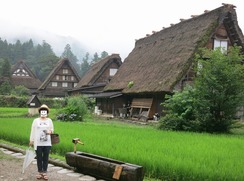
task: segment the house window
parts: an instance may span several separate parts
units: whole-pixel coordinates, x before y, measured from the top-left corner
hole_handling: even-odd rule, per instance
[[[74,76],[71,76],[71,80],[74,81]]]
[[[57,82],[53,82],[51,83],[52,87],[57,87]]]
[[[23,69],[17,69],[13,74],[13,75],[18,76],[29,76],[28,72]]]
[[[110,68],[110,76],[114,76],[116,73],[118,69],[112,68]]]
[[[68,69],[63,69],[63,74],[68,74]]]
[[[78,86],[77,85],[77,83],[74,83],[74,87]]]
[[[214,39],[214,50],[218,48],[221,48],[221,50],[223,53],[227,51],[228,47],[228,41],[226,40]]]
[[[30,106],[35,106],[35,103],[30,103]]]
[[[22,76],[29,76],[27,72],[23,69],[22,70]]]
[[[66,75],[64,75],[63,78],[63,80],[68,80],[68,76]]]
[[[59,75],[56,75],[56,80],[59,80]]]
[[[63,82],[62,85],[62,87],[68,87],[68,83],[67,82]]]

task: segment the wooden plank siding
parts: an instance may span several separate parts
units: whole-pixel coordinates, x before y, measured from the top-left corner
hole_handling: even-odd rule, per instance
[[[131,106],[130,115],[132,118],[136,118],[140,120],[141,119],[146,120],[150,118],[148,117],[152,117],[152,113],[151,109],[153,101],[153,98],[134,98],[132,101]]]

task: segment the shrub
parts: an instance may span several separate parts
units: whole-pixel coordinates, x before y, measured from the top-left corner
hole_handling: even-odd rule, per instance
[[[95,111],[94,110],[95,104],[95,98],[89,98],[85,96],[82,97],[82,98],[86,105],[87,109],[91,112]]]
[[[195,91],[192,87],[188,86],[181,92],[175,92],[175,94],[171,96],[170,95],[166,96],[166,101],[162,104],[166,109],[166,116],[162,117],[160,121],[159,127],[160,129],[171,130],[192,131],[198,131],[199,129],[200,124],[196,119],[194,115],[194,103],[195,99],[194,97]]]
[[[57,116],[57,119],[63,121],[83,121],[83,119],[85,115],[87,112],[87,108],[85,99],[86,99],[85,97],[81,96],[72,96],[67,98],[67,104],[64,108],[60,110]]]
[[[8,81],[3,82],[0,86],[0,95],[9,95],[12,89],[11,83]]]
[[[30,97],[28,96],[24,96],[4,95],[0,95],[0,107],[19,107],[24,108],[22,107],[27,107],[27,103]],[[65,100],[63,99],[44,98],[43,98],[39,98],[42,104],[43,103],[47,104],[50,108],[60,108],[64,107],[65,103]]]
[[[48,105],[49,108],[58,108],[56,109],[63,108],[65,106],[66,102],[64,98],[46,98],[42,97],[38,99],[42,102],[40,103],[46,103],[44,104]]]
[[[24,97],[8,96],[0,96],[0,107],[27,107],[27,102],[28,98]]]
[[[26,96],[30,95],[30,93],[29,89],[22,85],[18,85],[20,86],[15,86],[14,90],[13,88],[11,92],[12,95],[21,96]]]

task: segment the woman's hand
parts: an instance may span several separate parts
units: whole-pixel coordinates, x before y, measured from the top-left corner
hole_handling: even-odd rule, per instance
[[[32,141],[30,141],[29,144],[29,146],[33,146],[34,142]]]
[[[45,134],[47,135],[51,135],[52,134],[52,130],[44,130]]]
[[[52,130],[48,130],[47,134],[50,135],[52,134]]]

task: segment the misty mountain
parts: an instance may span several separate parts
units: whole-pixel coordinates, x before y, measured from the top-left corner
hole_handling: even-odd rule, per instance
[[[90,51],[88,47],[87,47],[79,41],[74,38],[66,36],[62,36],[43,30],[38,30],[26,27],[14,25],[9,23],[4,23],[6,24],[2,24],[0,31],[0,38],[3,40],[7,40],[8,43],[16,43],[17,40],[20,40],[22,43],[30,40],[31,38],[35,45],[36,44],[40,44],[44,41],[49,44],[50,44],[54,52],[57,56],[61,56],[64,51],[65,46],[68,44],[71,46],[71,49],[74,55],[81,61],[85,54]]]

